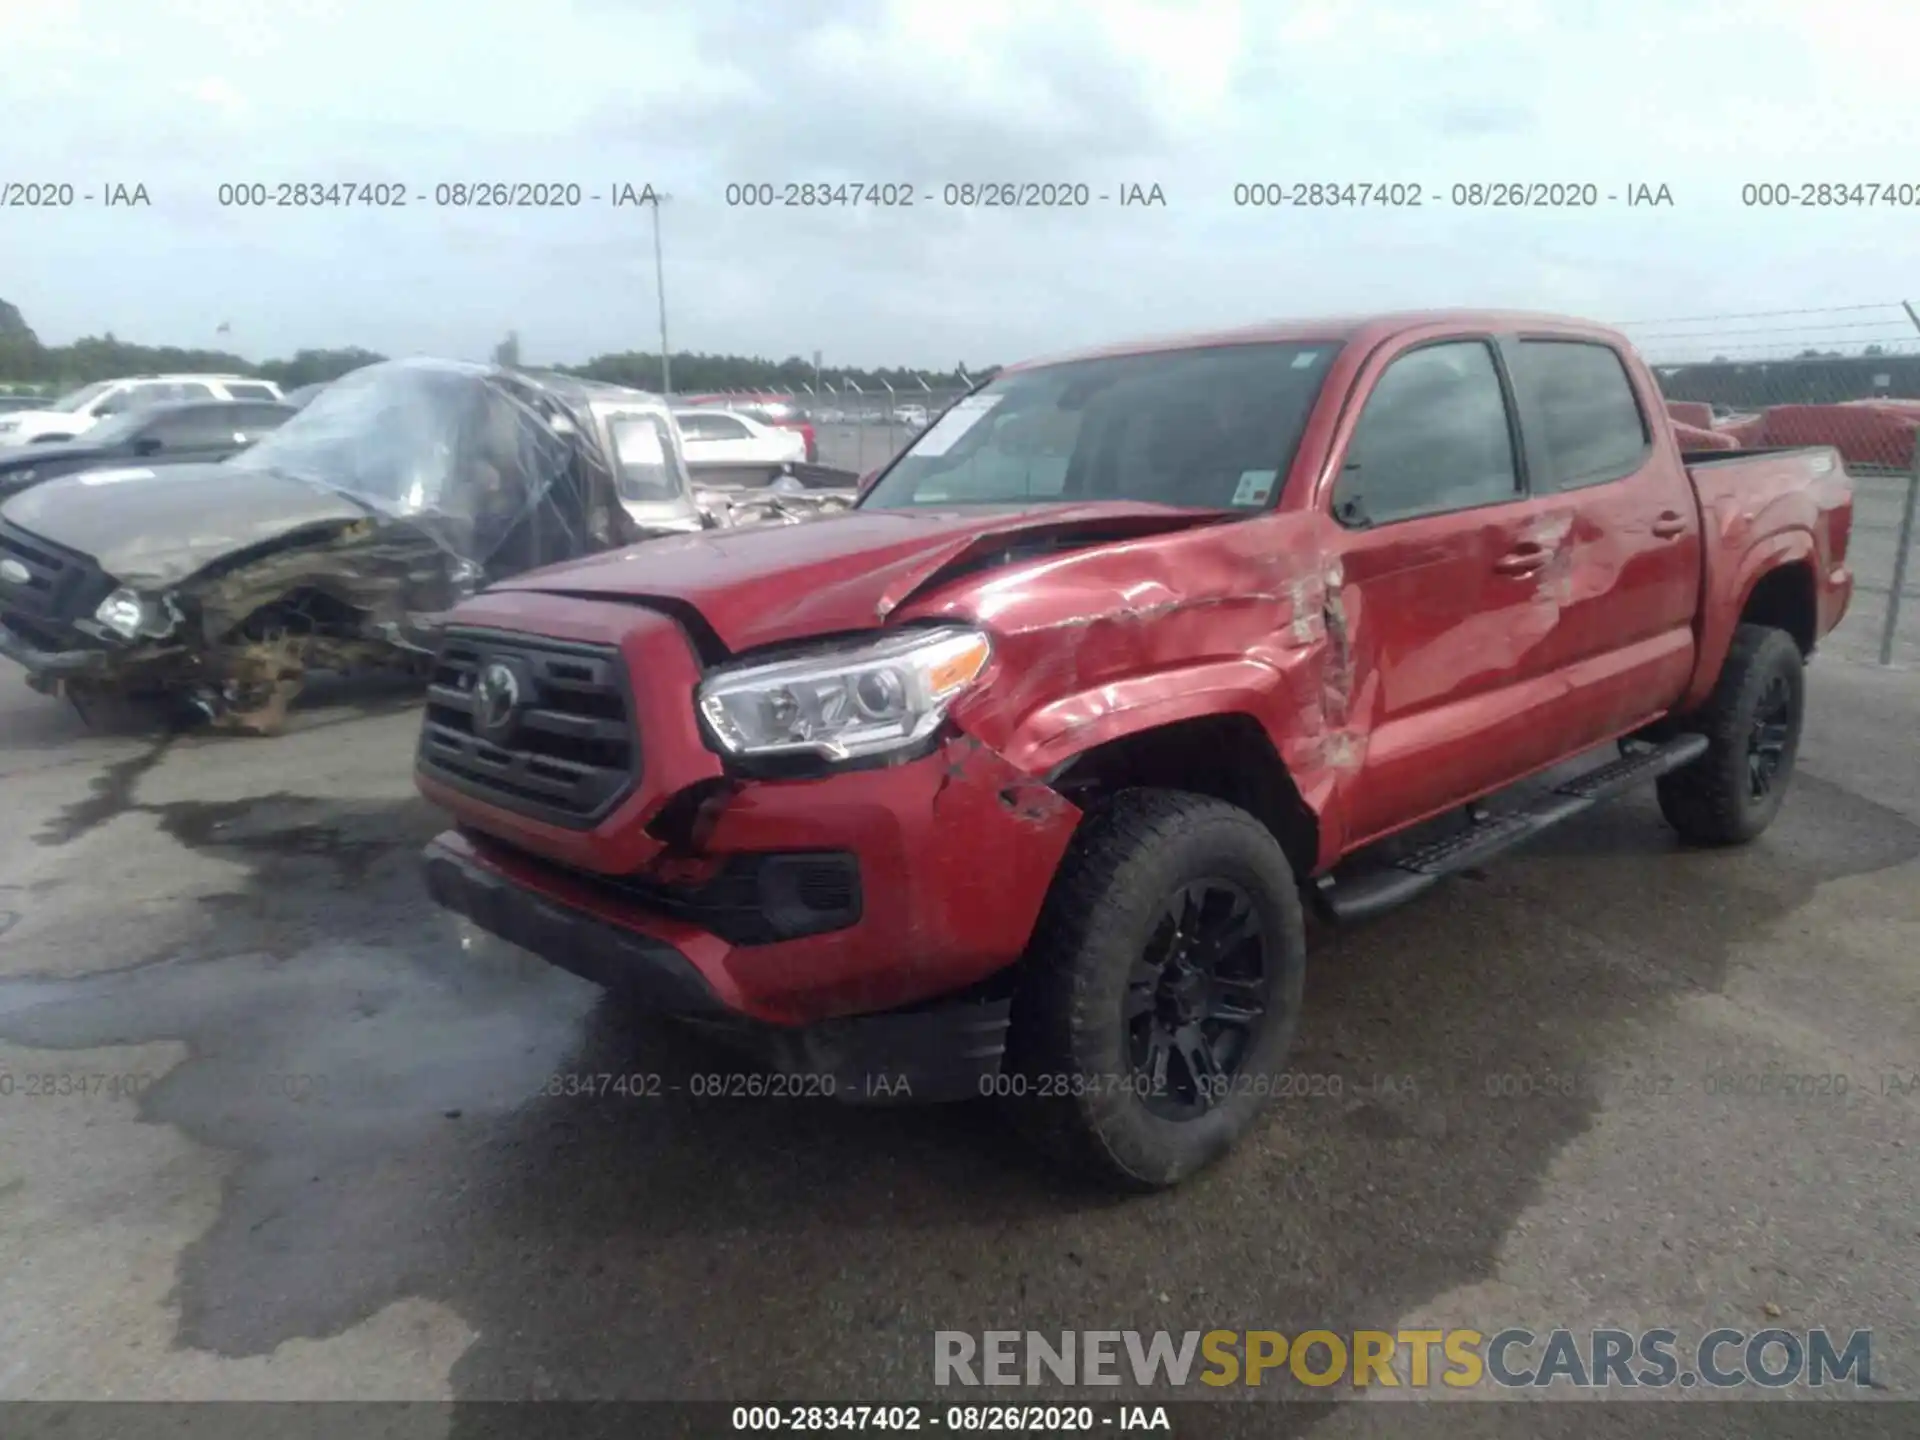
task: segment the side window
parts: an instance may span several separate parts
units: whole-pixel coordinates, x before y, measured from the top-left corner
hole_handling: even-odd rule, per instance
[[[224,387],[230,396],[236,400],[257,401],[273,401],[275,397],[273,391],[263,384],[240,382],[227,382]]]
[[[684,413],[677,416],[677,424],[683,436],[690,440],[706,440],[720,438],[713,427],[714,416]]]
[[[1519,382],[1535,402],[1550,471],[1541,488],[1568,489],[1609,482],[1630,475],[1640,468],[1650,450],[1650,436],[1623,362],[1614,350],[1602,344],[1574,341],[1521,341]]]
[[[201,451],[233,448],[237,418],[232,407],[221,405],[184,406],[157,416],[147,427],[146,434],[158,440],[165,451]]]
[[[176,382],[165,387],[167,401],[182,402],[213,400],[217,398],[210,386],[197,382]]]
[[[236,416],[235,428],[243,432],[250,440],[278,428],[298,412],[278,403],[264,404],[245,404],[234,407]]]
[[[701,438],[719,440],[739,440],[749,438],[752,433],[745,424],[732,416],[720,415],[704,417],[706,429]]]
[[[1349,525],[1373,524],[1483,506],[1518,499],[1520,486],[1505,396],[1489,345],[1479,340],[1431,345],[1412,351],[1393,362],[1378,380],[1361,413],[1334,496],[1336,516]]]
[[[91,413],[97,419],[105,418],[137,407],[140,391],[133,387],[124,387],[108,392],[93,403]]]

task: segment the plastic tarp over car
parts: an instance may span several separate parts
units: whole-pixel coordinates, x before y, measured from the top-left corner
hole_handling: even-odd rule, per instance
[[[619,503],[613,474],[584,394],[560,377],[531,378],[484,365],[421,358],[369,365],[332,383],[292,420],[226,465],[286,476],[344,495],[379,515],[404,523],[458,559],[494,577],[640,539]]]

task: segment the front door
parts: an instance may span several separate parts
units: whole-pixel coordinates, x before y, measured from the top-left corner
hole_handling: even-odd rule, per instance
[[[1539,602],[1541,578],[1564,562],[1571,508],[1558,497],[1529,497],[1511,384],[1499,348],[1489,335],[1422,340],[1370,366],[1359,382],[1365,400],[1339,453],[1337,478],[1331,490],[1331,549],[1338,555],[1345,629],[1354,663],[1345,711],[1359,763],[1340,788],[1346,845],[1355,845],[1457,805],[1546,760],[1526,714],[1548,672],[1558,612]]]

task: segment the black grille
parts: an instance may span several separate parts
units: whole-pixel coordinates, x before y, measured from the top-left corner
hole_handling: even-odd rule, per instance
[[[701,927],[735,945],[758,945],[846,928],[860,921],[863,900],[856,857],[839,851],[736,855],[709,881],[695,886],[673,886],[631,877],[613,877],[602,881],[607,887],[664,914]]]
[[[624,668],[614,649],[485,632],[453,631],[443,641],[430,681],[418,760],[424,774],[504,809],[571,828],[584,828],[599,821],[630,792],[639,775],[639,754]],[[474,689],[480,673],[496,660],[510,669],[524,689],[510,724],[488,736],[476,727]]]
[[[113,582],[90,559],[9,524],[0,521],[0,614],[22,631],[34,631],[44,636],[60,634],[68,622],[91,614],[113,589]],[[7,573],[17,566],[26,572],[25,582]],[[41,628],[50,623],[59,628],[51,632]],[[72,643],[77,637],[65,636],[61,643]]]

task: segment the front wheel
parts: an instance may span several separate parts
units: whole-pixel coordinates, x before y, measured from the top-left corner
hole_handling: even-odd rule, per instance
[[[1148,1190],[1172,1186],[1225,1154],[1248,1130],[1272,1093],[1296,1026],[1303,988],[1305,944],[1302,912],[1293,869],[1272,834],[1251,815],[1222,801],[1178,791],[1129,789],[1089,816],[1054,881],[1015,998],[1008,1054],[1009,1104],[1021,1124],[1043,1147],[1122,1189]]]
[[[1742,624],[1737,630],[1711,699],[1687,726],[1707,735],[1710,747],[1698,760],[1659,779],[1656,791],[1663,816],[1684,839],[1697,844],[1722,846],[1745,843],[1759,836],[1777,816],[1794,768],[1802,728],[1805,695],[1803,658],[1792,636],[1773,628]]]

